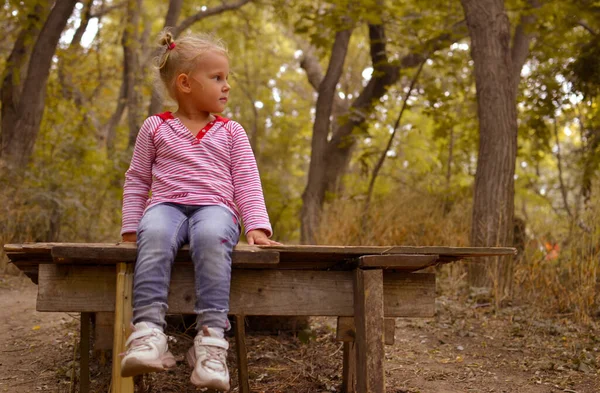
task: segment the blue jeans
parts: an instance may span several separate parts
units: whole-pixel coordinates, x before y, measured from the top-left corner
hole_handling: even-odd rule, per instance
[[[194,265],[196,301],[194,311],[197,315],[197,328],[204,326],[222,328],[226,330],[230,328],[228,319],[231,271],[231,258],[232,252],[240,237],[240,227],[234,214],[225,207],[215,205],[203,206],[180,205],[172,203],[164,203],[152,207],[146,211],[140,222],[137,232],[138,254],[134,272],[133,293],[133,323],[150,322],[166,328],[165,316],[168,309],[167,301],[172,267],[178,249],[186,243],[190,243],[190,254]]]

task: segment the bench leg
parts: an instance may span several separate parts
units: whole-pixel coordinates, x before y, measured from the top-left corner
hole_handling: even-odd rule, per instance
[[[248,372],[247,353],[245,338],[245,317],[242,315],[235,315],[236,327],[235,331],[237,363],[238,363],[238,373],[239,393],[250,393]]]
[[[133,276],[133,264],[121,263],[117,263],[117,270],[116,298],[115,307],[115,315],[112,366],[112,393],[133,393],[134,389],[133,378],[121,378],[121,358],[119,354],[125,351],[125,342],[131,331],[130,326],[132,315],[132,298]]]
[[[343,361],[342,384],[342,393],[355,393],[356,369],[356,363],[355,342],[343,342]]]
[[[90,378],[89,367],[90,339],[90,323],[91,313],[87,312],[82,312],[80,316],[80,393],[89,393]]]
[[[383,296],[383,270],[368,270],[356,269],[354,280],[354,317],[356,329],[356,378],[357,382],[356,389],[358,393],[384,393],[385,389],[384,356],[384,319]]]
[[[105,350],[111,350],[113,347],[114,323],[114,312],[95,312],[95,320],[93,336],[94,336],[94,350],[98,351]]]

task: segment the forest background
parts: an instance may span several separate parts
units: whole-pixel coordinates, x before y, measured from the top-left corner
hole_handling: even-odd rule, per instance
[[[0,242],[119,242],[122,185],[139,127],[147,115],[175,108],[155,90],[153,62],[158,32],[170,25],[175,35],[197,32],[212,32],[227,43],[231,58],[231,99],[224,115],[241,123],[247,131],[256,156],[276,240],[286,243],[361,245],[517,246],[519,253],[515,260],[489,260],[474,265],[443,268],[445,284],[454,289],[489,287],[497,304],[518,300],[532,303],[544,311],[572,314],[581,322],[591,322],[597,313],[598,236],[600,132],[598,101],[600,94],[600,2],[591,0],[509,0],[345,1],[233,0],[229,1],[76,0],[4,0],[0,20],[5,37],[0,44],[1,87],[0,176]],[[0,273],[16,271],[2,255]]]

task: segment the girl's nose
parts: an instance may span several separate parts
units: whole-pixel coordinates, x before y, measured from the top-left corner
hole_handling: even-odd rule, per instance
[[[226,91],[229,91],[231,87],[229,83],[227,82],[229,81],[225,81],[225,84],[223,89]]]

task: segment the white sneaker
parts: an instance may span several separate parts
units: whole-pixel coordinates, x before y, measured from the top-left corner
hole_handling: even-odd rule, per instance
[[[186,355],[186,358],[190,366],[194,368],[190,379],[193,384],[199,387],[228,391],[230,388],[229,373],[226,361],[226,357],[229,346],[228,342],[224,338],[219,338],[213,329],[203,326],[203,330],[197,334],[194,340],[194,346],[189,349]]]
[[[141,374],[166,370],[175,366],[176,362],[172,354],[168,351],[167,336],[159,329],[150,327],[146,322],[139,322],[133,328],[133,332],[129,337],[126,342],[127,349],[121,362],[121,377],[129,377]]]

